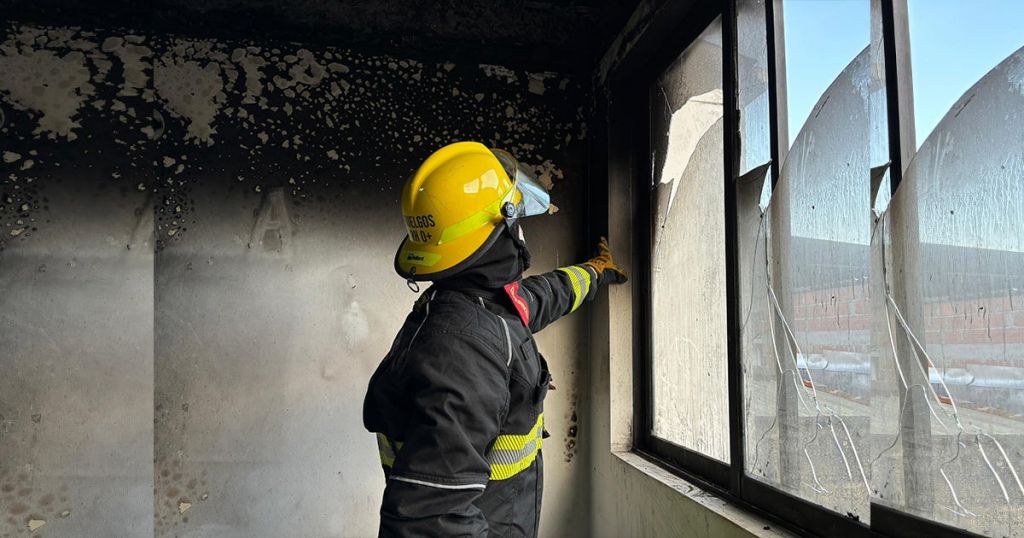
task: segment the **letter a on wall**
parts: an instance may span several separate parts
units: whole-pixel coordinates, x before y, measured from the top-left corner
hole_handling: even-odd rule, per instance
[[[249,242],[249,249],[259,249],[263,252],[286,255],[290,254],[292,235],[292,224],[289,216],[285,194],[282,188],[276,188],[267,192],[262,202]]]

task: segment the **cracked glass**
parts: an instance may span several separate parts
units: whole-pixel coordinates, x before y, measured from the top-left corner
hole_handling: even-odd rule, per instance
[[[740,177],[738,197],[741,264],[742,349],[744,369],[746,468],[748,475],[835,511],[866,521],[869,510],[868,430],[870,415],[870,364],[871,330],[869,246],[871,225],[868,133],[869,129],[868,48],[862,50],[819,98],[793,143],[767,207],[758,205],[764,175]]]
[[[726,341],[722,56],[721,20],[717,18],[664,72],[650,88],[652,160],[653,234],[651,279],[652,321],[653,435],[721,461],[729,460],[729,431]]]
[[[960,97],[925,140],[875,228],[872,250],[884,273],[874,299],[878,348],[873,358],[873,490],[876,502],[964,529],[991,536],[1024,536],[1024,486],[1022,482],[1024,443],[1024,283],[1024,133],[1024,52],[1024,48],[1009,56]]]

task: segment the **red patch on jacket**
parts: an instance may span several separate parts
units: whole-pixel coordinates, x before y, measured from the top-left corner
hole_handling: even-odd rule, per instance
[[[520,294],[520,281],[515,281],[504,286],[504,290],[509,297],[516,309],[523,324],[528,327],[530,318],[529,307],[525,299]]]

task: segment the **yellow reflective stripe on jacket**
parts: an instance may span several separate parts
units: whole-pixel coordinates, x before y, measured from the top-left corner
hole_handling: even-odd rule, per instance
[[[402,442],[392,443],[387,436],[381,433],[376,433],[380,459],[383,466],[388,467],[392,467],[396,456],[402,445]]]
[[[538,417],[533,429],[529,433],[522,435],[498,435],[487,458],[491,468],[490,480],[505,480],[529,468],[535,460],[538,453],[542,449],[543,435],[543,412]]]
[[[531,466],[542,447],[543,439],[543,414],[540,414],[533,428],[529,433],[522,435],[498,435],[487,457],[491,469],[490,480],[504,480],[510,478],[527,469]],[[384,467],[393,467],[396,456],[403,443],[399,442],[393,442],[385,435],[381,433],[376,433],[380,459]]]
[[[589,271],[582,267],[578,266],[571,266],[557,269],[568,275],[574,294],[574,301],[572,307],[569,312],[574,312],[583,302],[589,293],[591,282],[591,276]]]

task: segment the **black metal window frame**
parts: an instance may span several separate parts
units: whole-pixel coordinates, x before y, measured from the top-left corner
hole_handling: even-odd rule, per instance
[[[739,315],[737,209],[735,178],[739,175],[740,139],[737,82],[738,43],[735,0],[674,0],[661,5],[631,49],[608,76],[608,108],[602,111],[607,119],[608,156],[629,160],[625,168],[615,162],[593,170],[597,173],[628,169],[630,178],[634,278],[633,311],[634,451],[676,474],[764,518],[800,534],[828,536],[905,536],[940,537],[969,535],[965,531],[870,502],[870,527],[854,516],[843,515],[748,476],[745,471],[743,388]],[[652,435],[653,418],[651,262],[653,225],[650,146],[650,86],[679,55],[720,15],[722,26],[722,54],[724,109],[724,206],[726,247],[727,359],[730,463],[725,463]],[[881,4],[886,75],[891,187],[894,192],[901,178],[900,113],[898,70],[910,67],[899,65],[893,3],[906,0],[871,0]],[[783,0],[765,0],[772,186],[780,174],[780,117],[779,83],[776,56],[776,34],[783,24],[775,9]],[[593,201],[607,208],[608,200],[588,188]],[[608,215],[603,210],[592,216]]]

